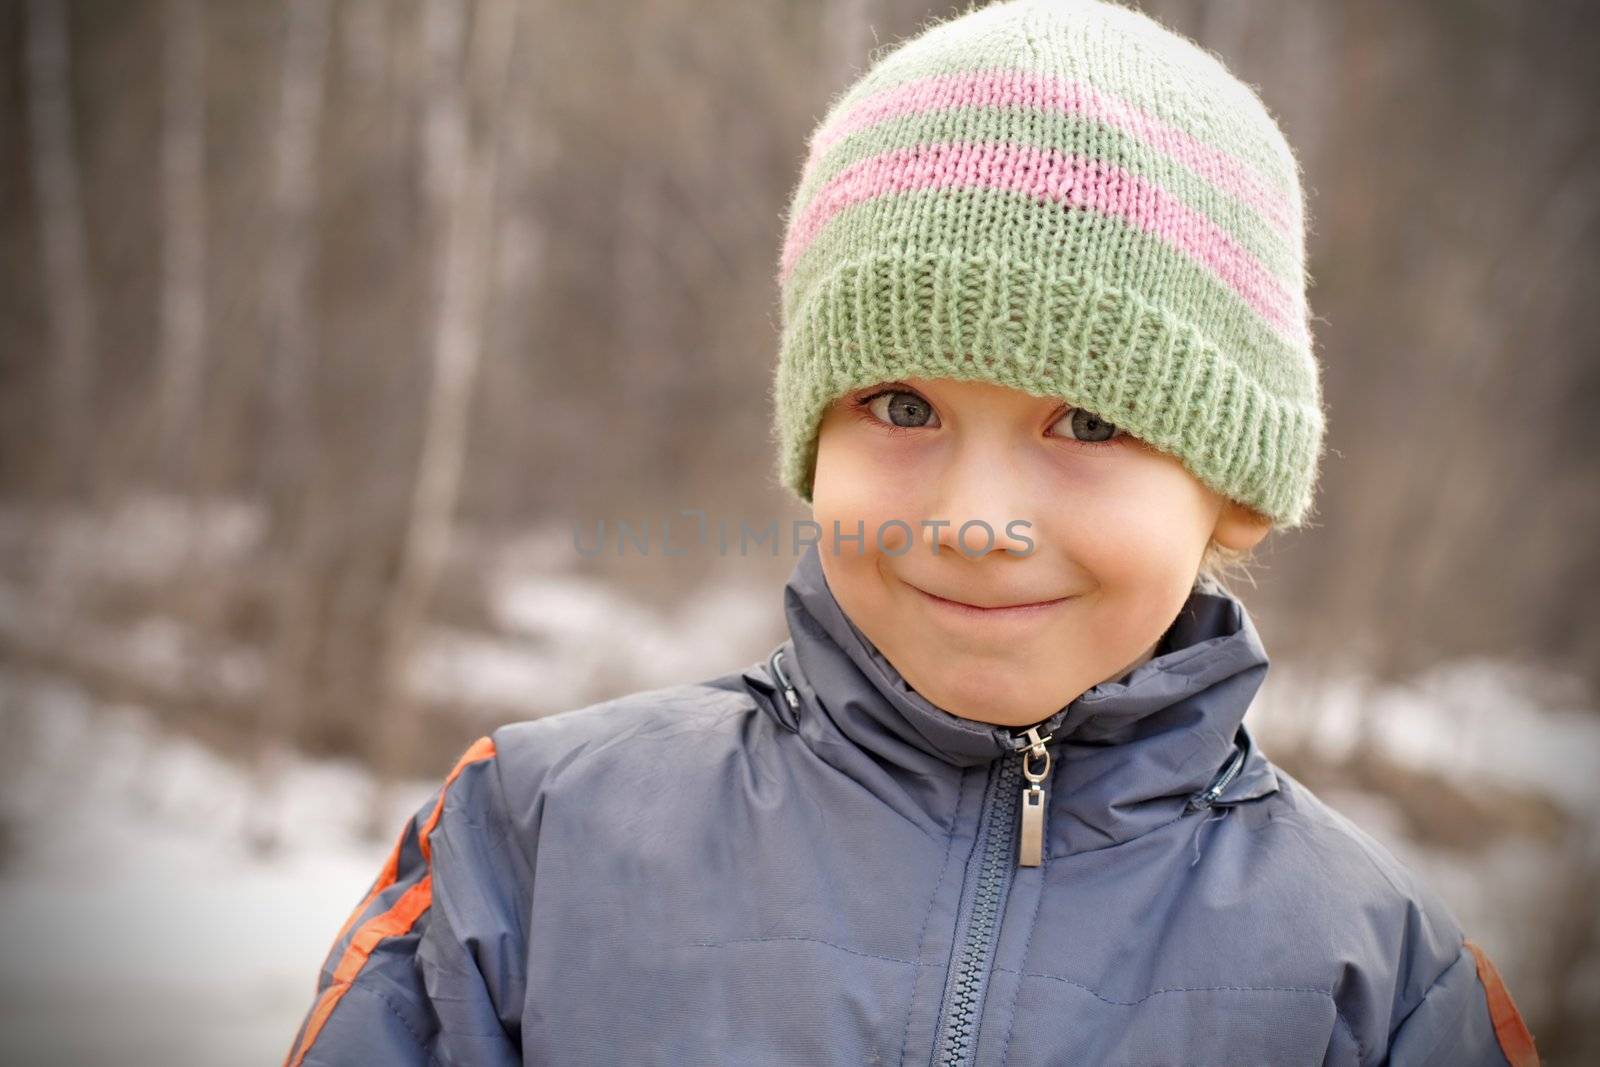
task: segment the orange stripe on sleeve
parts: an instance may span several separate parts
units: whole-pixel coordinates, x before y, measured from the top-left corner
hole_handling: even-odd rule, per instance
[[[303,1035],[285,1060],[285,1067],[299,1067],[338,1004],[380,942],[387,938],[406,934],[431,904],[431,835],[441,818],[447,792],[467,766],[495,757],[495,745],[490,737],[482,737],[468,748],[445,779],[433,808],[419,832],[419,847],[428,869],[419,881],[404,892],[388,910],[369,919],[359,927],[333,973],[333,980],[318,998],[307,1021]],[[373,888],[346,921],[334,941],[335,948],[359,917],[381,893],[397,881],[400,854],[406,835],[403,829],[400,839],[390,854]]]
[[[1475,955],[1478,977],[1485,990],[1490,1015],[1501,1050],[1512,1067],[1539,1067],[1540,1062],[1534,1041],[1496,967],[1482,948],[1470,939],[1464,939],[1464,945]]]
[[[396,843],[387,857],[373,886],[369,892],[350,914],[336,935],[329,952],[329,957],[354,924],[380,894],[397,880],[399,861],[409,826],[402,828]]]

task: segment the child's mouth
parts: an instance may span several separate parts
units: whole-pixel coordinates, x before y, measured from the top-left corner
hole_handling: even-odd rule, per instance
[[[940,596],[906,582],[906,584],[926,599],[944,609],[970,618],[999,620],[1032,618],[1075,598],[1067,596],[1041,601],[990,606],[976,605]]]

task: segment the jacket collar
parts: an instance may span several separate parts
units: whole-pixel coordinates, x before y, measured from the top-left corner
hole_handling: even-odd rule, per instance
[[[1050,851],[1078,851],[1126,840],[1192,810],[1189,799],[1219,784],[1209,806],[1224,806],[1276,791],[1277,777],[1241,723],[1265,676],[1269,660],[1244,605],[1218,585],[1200,581],[1151,658],[1121,677],[1093,687],[1040,723],[1040,733],[1053,736]],[[919,695],[845,614],[826,583],[815,544],[799,560],[783,591],[790,638],[774,655],[793,689],[792,700],[760,670],[760,682],[772,698],[763,705],[782,726],[801,735],[823,759],[859,778],[888,773],[902,784],[898,790],[878,791],[892,802],[938,803],[935,782],[1002,756],[1015,758],[1017,730],[955,716]],[[1233,773],[1217,781],[1231,761]],[[1232,761],[1237,744],[1244,759]],[[745,679],[757,682],[757,667]]]

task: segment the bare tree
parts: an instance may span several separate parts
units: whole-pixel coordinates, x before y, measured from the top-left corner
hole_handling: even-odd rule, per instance
[[[459,39],[460,8],[449,0],[431,0],[424,15],[433,82],[425,141],[430,215],[443,241],[432,326],[433,380],[400,568],[384,617],[378,767],[380,778],[368,824],[376,836],[384,834],[394,778],[418,745],[420,710],[407,691],[404,676],[449,546],[466,447],[470,401],[484,343],[495,244],[494,219],[498,159],[519,7],[516,0],[481,0],[476,9],[464,88],[452,74],[451,49]],[[475,138],[469,125],[473,103],[481,105],[481,133]]]
[[[70,76],[69,43],[64,6],[59,0],[31,0],[27,8],[24,42],[32,186],[37,206],[49,340],[48,440],[41,464],[43,503],[22,547],[31,593],[31,627],[38,648],[60,648],[77,615],[83,576],[64,564],[53,543],[57,522],[68,515],[73,499],[91,491],[92,393],[95,345],[95,305],[90,278]],[[22,697],[9,685],[0,697],[8,744],[2,746],[9,758],[26,758],[25,724],[12,705]]]
[[[309,297],[315,238],[317,136],[321,121],[330,14],[328,0],[294,0],[288,5],[276,131],[272,191],[275,226],[267,269],[268,299],[274,343],[271,350],[270,437],[265,448],[267,494],[272,507],[277,576],[272,653],[259,717],[258,774],[265,797],[275,788],[278,761],[292,736],[306,696],[307,668],[316,631],[315,569],[312,565],[312,519],[308,507],[316,457],[310,383],[314,353],[315,324]],[[255,823],[247,831],[254,846],[267,851],[277,844],[269,805],[254,811]]]
[[[192,491],[193,463],[199,440],[201,384],[204,369],[206,205],[204,165],[205,135],[204,9],[199,0],[167,0],[165,11],[162,129],[162,232],[163,280],[160,326],[160,442],[162,471],[171,486]]]
[[[82,200],[71,87],[66,11],[61,0],[30,0],[27,8],[25,49],[33,188],[39,213],[51,350],[52,381],[50,455],[54,460],[53,490],[71,493],[86,488],[89,442],[93,441],[91,408],[95,347],[95,307],[88,262],[84,206]]]
[[[664,157],[660,134],[643,131],[619,149],[616,237],[611,266],[618,299],[616,324],[619,350],[635,371],[617,382],[630,423],[654,442],[670,440],[671,404],[665,402],[682,368],[669,335],[671,280],[667,274],[670,210],[663,188],[672,160]],[[644,12],[621,28],[629,60],[628,77],[641,99],[657,99],[672,91],[673,72],[663,60],[659,42],[670,27],[658,24],[660,9]],[[646,459],[649,468],[646,483],[657,483],[662,476],[670,477],[671,448],[654,448]]]

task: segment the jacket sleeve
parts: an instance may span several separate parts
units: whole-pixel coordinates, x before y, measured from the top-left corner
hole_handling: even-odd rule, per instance
[[[409,821],[373,885],[339,932],[320,973],[315,997],[285,1061],[285,1067],[332,1067],[346,1065],[520,1064],[520,1017],[524,993],[527,896],[523,854],[507,820],[493,738],[483,737],[466,751],[439,790]]]
[[[1532,1037],[1492,961],[1474,941],[1464,938],[1459,953],[1392,1034],[1385,1063],[1395,1067],[1538,1067],[1540,1061]]]

